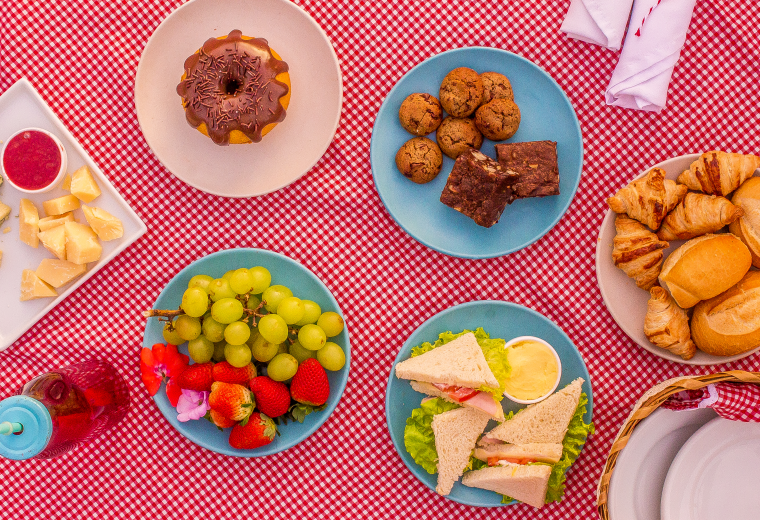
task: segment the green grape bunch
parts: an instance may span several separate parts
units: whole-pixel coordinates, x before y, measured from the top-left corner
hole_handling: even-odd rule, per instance
[[[156,316],[165,321],[163,336],[167,343],[178,345],[188,342],[188,354],[195,363],[226,361],[237,368],[253,362],[266,367],[268,375],[277,381],[287,381],[295,375],[299,364],[307,359],[315,358],[326,370],[335,371],[342,369],[346,362],[345,354],[339,345],[331,340],[344,330],[344,322],[340,314],[330,311],[324,312],[316,302],[300,299],[285,285],[272,284],[272,273],[261,265],[250,268],[240,268],[228,271],[219,279],[203,274],[194,276],[190,279],[178,310],[151,310],[144,313],[147,317]]]

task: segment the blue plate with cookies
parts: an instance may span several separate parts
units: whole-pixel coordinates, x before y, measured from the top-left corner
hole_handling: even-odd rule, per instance
[[[583,155],[581,129],[572,105],[560,86],[541,68],[524,58],[504,50],[481,47],[470,47],[448,51],[427,59],[412,69],[393,87],[380,108],[373,128],[370,153],[373,176],[378,193],[393,219],[418,242],[449,256],[474,259],[499,257],[522,249],[540,239],[556,225],[570,205],[581,178]]]

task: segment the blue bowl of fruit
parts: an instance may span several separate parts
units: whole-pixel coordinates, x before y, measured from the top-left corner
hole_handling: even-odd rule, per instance
[[[237,457],[259,457],[281,452],[301,442],[312,434],[325,422],[337,405],[346,386],[350,364],[349,334],[336,301],[327,288],[314,274],[294,260],[274,252],[251,248],[225,250],[207,256],[189,265],[169,282],[151,309],[144,313],[148,318],[141,353],[141,372],[143,381],[162,414],[184,436],[196,444],[216,452]]]

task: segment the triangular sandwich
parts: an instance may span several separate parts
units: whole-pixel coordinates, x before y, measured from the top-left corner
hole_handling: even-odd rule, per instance
[[[548,487],[548,483],[552,468],[547,465],[529,465],[508,464],[504,465],[485,468],[477,471],[469,472],[463,477],[462,483],[467,486],[490,490],[508,496],[537,508],[543,507]]]
[[[452,341],[420,355],[406,360],[397,364],[395,368],[397,378],[410,380],[414,390],[429,395],[442,398],[446,400],[466,407],[477,408],[499,421],[504,421],[503,407],[489,394],[478,390],[483,387],[499,389],[499,383],[489,367],[482,350],[473,333],[467,333]]]
[[[434,416],[431,424],[435,437],[435,445],[438,456],[437,470],[438,474],[438,483],[435,491],[442,495],[449,494],[454,484],[460,477],[467,466],[476,443],[490,419],[488,415],[475,409],[461,407]]]

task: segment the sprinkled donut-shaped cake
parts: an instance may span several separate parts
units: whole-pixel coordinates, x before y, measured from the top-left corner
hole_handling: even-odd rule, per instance
[[[290,97],[290,81],[287,64],[268,46],[266,39],[243,36],[240,30],[233,30],[225,37],[208,39],[199,51],[187,58],[184,64],[184,73],[176,91],[181,96],[188,123],[220,145],[239,144],[258,142],[280,122],[284,120]]]

